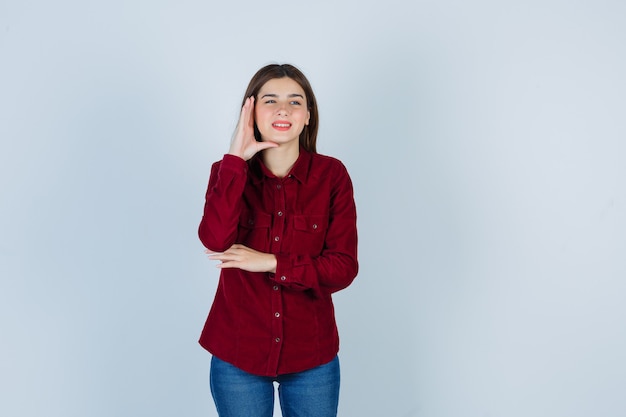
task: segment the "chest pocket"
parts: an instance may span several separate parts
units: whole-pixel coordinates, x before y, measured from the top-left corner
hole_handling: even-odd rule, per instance
[[[322,251],[324,247],[324,242],[328,225],[328,215],[293,215],[293,238],[292,245],[294,253],[299,254],[319,255]]]
[[[267,251],[269,247],[269,235],[271,223],[271,215],[263,212],[253,212],[248,210],[244,210],[240,217],[238,232],[237,242],[256,250],[261,251]]]

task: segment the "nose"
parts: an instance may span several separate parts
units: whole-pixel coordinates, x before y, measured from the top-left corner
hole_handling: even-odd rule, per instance
[[[284,115],[284,116],[288,115],[288,110],[286,105],[284,104],[280,104],[282,105],[279,105],[277,113],[279,115]]]

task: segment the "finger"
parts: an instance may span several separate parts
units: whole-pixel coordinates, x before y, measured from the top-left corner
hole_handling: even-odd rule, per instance
[[[232,247],[222,253],[218,253],[209,255],[210,259],[226,261],[240,260],[244,259],[247,253],[250,249],[243,247],[240,248],[236,247]]]
[[[255,99],[254,101],[254,96],[250,96],[247,101],[248,107],[248,112],[246,124],[248,128],[253,129],[254,127],[254,105]]]
[[[239,268],[239,263],[237,262],[231,261],[233,262],[226,262],[220,263],[216,265],[216,268],[223,269]]]
[[[245,101],[241,111],[239,123],[239,127],[242,128],[246,127],[250,125],[251,106],[252,100],[251,102],[251,97],[247,97]]]
[[[223,256],[227,253],[225,252],[206,252],[209,258],[214,258],[218,257]]]
[[[239,131],[245,127],[247,123],[247,116],[249,105],[249,98],[247,98],[244,102],[240,112],[240,116],[236,127],[236,131]]]
[[[224,259],[228,258],[232,256],[232,252],[229,252],[228,250],[225,252],[219,252],[207,254],[209,255],[209,259]]]
[[[238,256],[236,252],[232,252],[226,251],[228,252],[214,254],[208,255],[209,259],[220,260],[230,260],[234,259]]]

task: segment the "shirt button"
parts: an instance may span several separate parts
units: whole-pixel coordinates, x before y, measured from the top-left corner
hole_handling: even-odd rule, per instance
[[[280,239],[277,235],[276,237],[275,235],[274,240],[278,242]]]
[[[277,215],[280,216],[284,215],[283,214],[283,212],[282,211],[278,211]]]
[[[279,343],[281,339],[277,337],[276,339],[275,337],[275,342],[278,343]]]
[[[317,224],[313,224],[312,227],[314,230],[318,228],[318,225]]]
[[[281,281],[285,281],[286,280],[286,276],[282,276],[280,277]]]
[[[273,290],[276,291],[278,291],[279,288],[276,284],[274,287],[273,285]]]
[[[280,313],[278,312],[276,312],[275,315],[276,318],[280,317]]]
[[[282,185],[281,184],[277,184],[276,187],[276,188],[280,190],[282,187]]]

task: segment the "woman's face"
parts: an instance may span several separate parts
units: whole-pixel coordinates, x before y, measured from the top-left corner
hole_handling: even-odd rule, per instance
[[[292,143],[298,143],[299,135],[309,122],[310,115],[305,93],[301,86],[291,78],[285,77],[268,80],[261,88],[257,94],[255,108],[255,120],[263,141],[270,141],[282,145]]]

